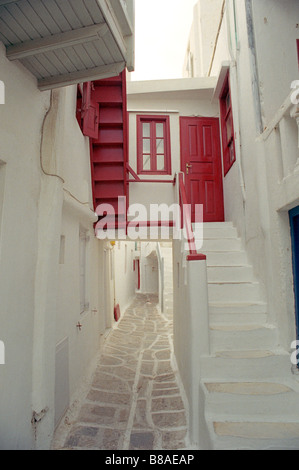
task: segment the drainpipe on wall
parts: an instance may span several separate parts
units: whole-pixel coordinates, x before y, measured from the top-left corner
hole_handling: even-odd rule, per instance
[[[262,133],[264,128],[263,123],[261,105],[261,100],[259,84],[259,80],[257,62],[256,47],[254,31],[253,16],[253,11],[252,0],[245,0],[246,17],[248,36],[248,44],[250,52],[250,63],[252,79],[252,88],[253,92],[254,106],[256,118],[256,126],[258,134]]]

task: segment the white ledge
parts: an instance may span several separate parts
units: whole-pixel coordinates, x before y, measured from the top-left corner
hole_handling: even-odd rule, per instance
[[[129,95],[145,94],[150,93],[182,92],[197,91],[209,91],[213,92],[216,84],[216,77],[209,77],[207,78],[187,78],[169,79],[159,80],[137,81],[128,81],[127,86],[127,91]]]

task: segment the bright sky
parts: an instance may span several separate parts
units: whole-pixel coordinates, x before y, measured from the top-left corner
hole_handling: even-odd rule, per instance
[[[135,71],[132,75],[131,80],[145,80],[175,78],[181,78],[183,66],[193,15],[193,7],[197,2],[197,0],[136,0],[136,30]]]

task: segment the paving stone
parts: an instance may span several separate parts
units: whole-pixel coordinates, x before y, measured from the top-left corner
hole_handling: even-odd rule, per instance
[[[157,389],[152,391],[152,396],[153,398],[166,396],[169,397],[180,395],[180,391],[178,387],[171,389],[168,388],[164,389]]]
[[[112,407],[86,404],[84,404],[80,412],[78,420],[81,422],[98,424],[101,425],[113,424],[115,421],[114,416],[115,418],[116,409]]]
[[[108,391],[113,390],[119,392],[130,392],[131,390],[131,386],[130,388],[129,383],[121,379],[116,378],[106,374],[101,373],[95,377],[93,383],[93,387]]]
[[[167,374],[172,374],[173,370],[170,361],[162,361],[158,363],[157,373],[158,375]]]
[[[155,352],[155,357],[159,360],[166,360],[170,359],[171,354],[169,350],[170,349],[168,349],[164,350]]]
[[[144,376],[140,376],[137,387],[137,393],[139,398],[143,397],[148,396],[151,384],[152,384],[152,380],[148,377]]]
[[[163,449],[167,450],[170,449],[175,450],[184,448],[186,441],[187,433],[186,429],[181,431],[163,431],[162,434],[162,445]]]
[[[103,404],[124,405],[129,405],[131,401],[131,395],[126,393],[122,393],[106,392],[94,389],[91,389],[87,397],[88,400],[96,402]]]
[[[97,439],[98,429],[96,428],[79,426],[81,427],[75,427],[71,432],[65,444],[68,447],[94,447],[97,443]]]
[[[158,411],[171,410],[184,410],[184,405],[182,400],[180,396],[176,397],[172,397],[156,398],[152,400],[152,411],[154,412]]]
[[[148,417],[148,404],[147,400],[143,399],[139,399],[136,405],[134,421],[133,425],[133,429],[140,428],[145,429],[149,429],[150,425],[150,423]]]
[[[186,416],[184,411],[180,412],[158,413],[152,413],[152,418],[155,425],[159,428],[164,428],[181,427],[186,426]]]
[[[152,450],[154,447],[154,434],[152,433],[147,432],[145,433],[132,433],[131,436],[130,445],[129,450]]]
[[[123,359],[118,358],[113,356],[102,356],[101,359],[101,364],[104,366],[113,366],[122,365],[123,363]]]
[[[154,390],[173,389],[174,389],[178,390],[178,386],[176,382],[174,381],[170,382],[166,381],[164,383],[161,381],[155,381],[153,386]]]
[[[160,384],[164,382],[164,383],[167,382],[167,383],[171,382],[175,382],[175,374],[173,373],[168,373],[170,374],[165,374],[157,375],[155,378],[155,382]]]
[[[143,375],[153,377],[154,370],[155,364],[154,362],[143,362],[141,366],[140,373]]]

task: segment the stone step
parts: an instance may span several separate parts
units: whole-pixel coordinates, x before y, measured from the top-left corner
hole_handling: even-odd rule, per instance
[[[202,224],[204,228],[213,229],[213,228],[215,229],[219,228],[221,229],[229,227],[234,227],[233,222],[229,221],[225,222],[205,222]],[[196,223],[193,223],[192,225],[194,229],[196,225]]]
[[[236,313],[221,313],[211,314],[210,312],[209,317],[210,323],[214,325],[217,324],[238,325],[249,324],[266,324],[267,320],[267,314],[257,313],[242,313],[244,314]]]
[[[238,234],[236,228],[232,226],[218,227],[206,227],[204,224],[203,226],[195,224],[195,226],[193,230],[194,235],[197,240],[216,239],[222,240],[227,238],[230,239],[238,239]]]
[[[268,309],[266,302],[260,301],[254,302],[241,300],[243,301],[237,302],[230,301],[226,302],[221,300],[219,301],[209,301],[209,311],[211,315],[216,314],[266,314]]]
[[[225,382],[205,383],[204,387],[206,394],[205,409],[206,417],[211,420],[222,420],[259,421],[266,418],[277,421],[293,421],[295,414],[298,421],[299,417],[299,394],[289,387],[284,384],[272,382],[237,382],[233,383]]]
[[[238,238],[238,234],[236,228],[233,226],[227,225],[229,226],[219,227],[207,227],[204,223],[202,230],[199,226],[195,231],[195,235],[196,237],[196,233],[203,234],[204,239],[211,239],[215,238],[219,239],[230,238]]]
[[[242,251],[243,247],[242,244],[241,239],[237,238],[209,239],[204,238],[204,240],[195,240],[196,246],[197,249],[203,252],[216,251]]]
[[[248,266],[208,266],[207,273],[208,281],[211,282],[251,282],[255,280],[252,266]]]
[[[213,450],[297,450],[299,439],[299,424],[286,422],[241,422],[237,420],[232,422],[216,421],[209,423],[210,432],[213,437]]]
[[[232,301],[238,302],[251,301],[257,301],[261,300],[260,287],[259,283],[255,282],[225,282],[221,283],[215,282],[209,282],[208,285],[209,301],[214,302],[219,301],[223,302]]]
[[[254,349],[253,347],[248,349],[230,350],[218,349],[211,356],[201,358],[201,362],[202,378],[203,382],[230,382],[241,381],[245,382],[258,381],[273,381],[281,380],[285,381],[286,379],[293,380],[291,369],[291,361],[289,352],[278,349]]]
[[[217,251],[198,250],[202,253],[207,255],[207,266],[226,266],[224,267],[231,266],[241,266],[248,265],[247,258],[245,251],[221,251],[215,252]]]
[[[262,346],[263,348],[270,349],[277,347],[278,342],[277,331],[275,328],[268,326],[249,324],[251,325],[237,325],[239,326],[222,325],[216,324],[218,325],[210,325],[210,343],[212,352],[220,351],[244,350],[253,349],[258,349]]]

